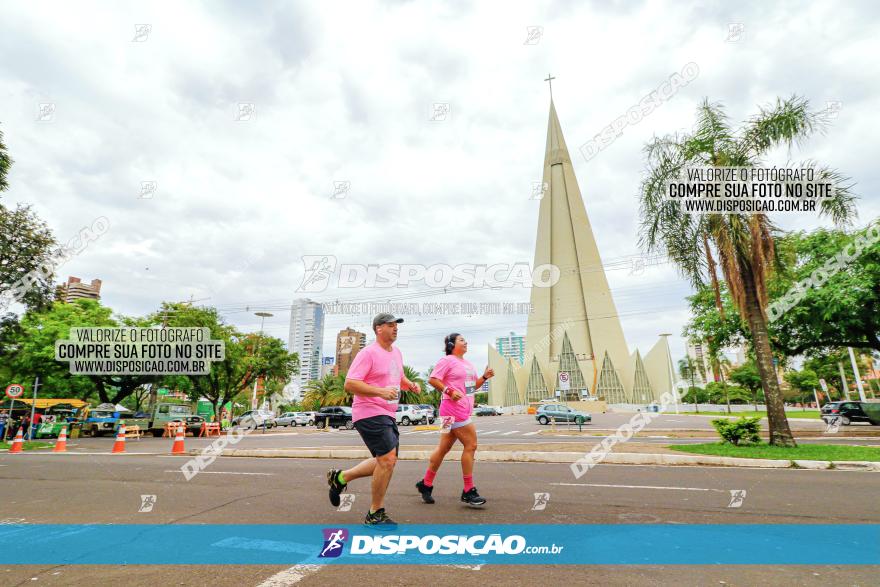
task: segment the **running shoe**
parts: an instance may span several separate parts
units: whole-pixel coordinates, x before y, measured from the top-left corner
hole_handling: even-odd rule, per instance
[[[339,507],[341,501],[340,496],[343,492],[347,484],[342,484],[338,479],[339,470],[332,469],[327,472],[327,480],[329,488],[329,497],[331,504],[335,507]]]
[[[433,486],[426,486],[423,479],[416,483],[416,487],[420,493],[422,498],[425,503],[430,504],[434,504],[435,502],[434,497],[433,499],[432,494]]]
[[[381,508],[373,513],[368,513],[365,518],[364,525],[368,527],[374,527],[378,529],[385,529],[392,530],[397,528],[397,523],[392,520],[386,513],[384,508]]]
[[[480,507],[486,504],[486,499],[480,496],[477,491],[476,487],[472,487],[469,491],[465,492],[463,490],[461,497],[461,501],[472,507]]]

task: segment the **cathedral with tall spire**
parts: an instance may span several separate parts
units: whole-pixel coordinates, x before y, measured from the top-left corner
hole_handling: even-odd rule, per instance
[[[643,359],[638,350],[630,354],[587,213],[553,101],[551,97],[543,172],[543,196],[540,202],[533,268],[548,265],[558,268],[558,280],[550,287],[531,287],[532,312],[529,316],[525,344],[525,360],[522,364],[500,355],[494,347],[489,347],[489,363],[497,375],[490,380],[489,403],[493,405],[520,406],[550,398],[566,401],[599,400],[609,404],[648,404],[658,399],[663,392],[672,391],[674,376],[668,345],[662,337]]]

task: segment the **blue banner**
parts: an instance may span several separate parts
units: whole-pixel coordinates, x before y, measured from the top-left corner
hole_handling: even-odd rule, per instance
[[[14,524],[0,526],[0,564],[62,565],[81,564],[503,564],[607,565],[656,564],[827,564],[880,565],[880,524],[826,525],[752,525],[748,524],[698,525],[617,524],[613,525],[403,525],[385,533],[358,525],[173,525],[123,524],[115,525]]]

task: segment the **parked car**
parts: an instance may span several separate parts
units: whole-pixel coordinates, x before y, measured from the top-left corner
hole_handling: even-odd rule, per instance
[[[428,419],[428,423],[433,423],[438,415],[438,409],[431,405],[427,404],[420,404],[417,406],[421,409],[422,413],[426,415]]]
[[[305,412],[297,412],[306,418],[306,425],[311,426],[315,425],[315,417],[317,412],[311,411]],[[300,424],[299,420],[297,423]]]
[[[352,408],[345,406],[334,406],[330,407],[323,407],[315,416],[315,424],[319,429],[324,428],[331,427],[335,428],[344,427],[349,430],[354,428],[352,417]]]
[[[421,407],[417,405],[405,404],[398,404],[395,416],[395,420],[397,424],[408,425],[412,424],[425,423],[428,421],[428,417],[426,413],[423,412]]]
[[[276,426],[276,419],[273,412],[266,410],[250,410],[234,418],[232,422],[232,426],[240,426],[251,429],[266,427],[271,428]]]
[[[477,416],[496,416],[501,415],[501,411],[494,407],[488,406],[482,406],[475,408],[474,413]]]
[[[296,412],[286,412],[275,418],[275,422],[278,427],[282,427],[283,426],[288,427],[292,426],[294,427],[298,424],[295,420]]]
[[[546,404],[541,405],[537,408],[536,419],[540,424],[545,425],[549,423],[552,417],[557,422],[574,422],[580,424],[591,422],[591,415],[587,413],[581,412],[560,404]]]
[[[856,401],[839,401],[825,404],[821,409],[821,419],[827,423],[831,423],[836,417],[839,424],[848,425],[852,422],[869,422],[875,425],[880,425],[880,421],[876,417],[872,420],[871,416],[867,413],[863,403]]]

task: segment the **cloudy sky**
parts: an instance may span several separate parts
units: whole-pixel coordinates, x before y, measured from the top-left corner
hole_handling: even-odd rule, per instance
[[[840,112],[829,131],[792,150],[773,154],[770,163],[816,159],[855,179],[862,225],[880,213],[877,164],[878,10],[873,2],[691,2],[480,2],[338,2],[3,2],[0,11],[0,128],[14,162],[4,203],[30,203],[63,242],[103,215],[111,224],[107,233],[59,269],[59,274],[103,279],[102,301],[123,314],[145,314],[165,300],[202,299],[244,330],[260,328],[253,311],[273,312],[265,331],[287,340],[290,303],[303,278],[303,255],[333,255],[339,263],[512,263],[532,260],[539,203],[531,197],[532,183],[541,179],[549,100],[546,78],[551,71],[556,106],[630,348],[649,349],[659,332],[673,332],[673,355],[682,356],[687,287],[668,263],[639,269],[630,262],[638,253],[636,192],[645,166],[641,148],[652,137],[688,128],[701,98],[724,102],[733,121],[741,121],[778,96],[803,95],[819,110],[831,102]],[[401,330],[400,345],[408,362],[423,370],[438,358],[445,333],[458,329],[469,338],[473,362],[485,363],[486,344],[507,331],[525,332],[525,315],[411,316]],[[699,67],[699,76],[588,162],[577,149],[692,61]],[[527,288],[409,298],[410,302],[529,301]],[[329,290],[309,295],[318,302],[339,299],[380,300],[417,293],[425,287],[406,290]],[[348,325],[369,331],[367,315],[328,315],[324,348],[334,348],[335,332]],[[809,228],[830,223],[812,218],[777,216],[783,228]]]

